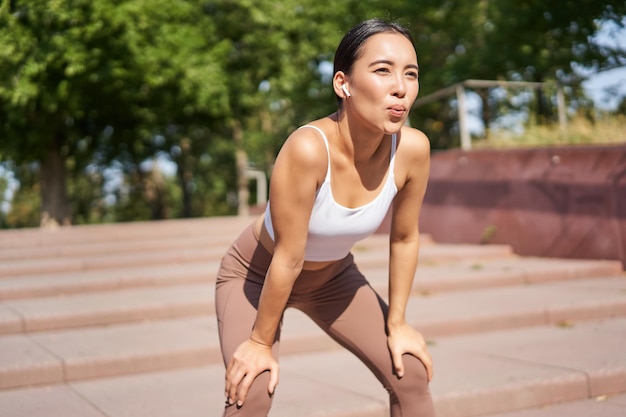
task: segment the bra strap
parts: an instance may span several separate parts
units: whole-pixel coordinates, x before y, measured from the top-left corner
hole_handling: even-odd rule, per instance
[[[325,134],[319,127],[312,125],[304,125],[299,128],[304,128],[308,127],[318,131],[322,137],[324,141],[325,146],[326,146],[328,162],[328,167],[326,176],[325,181],[330,181],[330,174],[331,168],[330,153],[329,144],[327,138]]]

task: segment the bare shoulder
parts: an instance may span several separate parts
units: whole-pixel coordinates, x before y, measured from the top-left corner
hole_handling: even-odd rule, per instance
[[[430,153],[430,142],[427,136],[421,131],[412,127],[404,126],[400,132],[397,147],[400,158],[405,159],[409,162],[424,161],[429,159]]]
[[[305,172],[325,175],[327,164],[327,151],[323,140],[319,132],[311,127],[296,129],[287,139],[284,143],[280,151],[276,160],[276,166],[285,165],[292,173],[301,172]]]

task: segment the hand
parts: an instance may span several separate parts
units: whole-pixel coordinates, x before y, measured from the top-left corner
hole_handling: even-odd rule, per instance
[[[388,339],[388,345],[396,373],[401,378],[404,374],[404,367],[402,357],[403,354],[408,353],[418,358],[424,365],[426,369],[429,383],[432,379],[433,375],[433,370],[432,359],[427,349],[425,340],[422,335],[413,328],[407,324],[403,324],[398,326],[390,327]]]
[[[229,363],[226,371],[225,394],[230,405],[237,403],[237,406],[242,406],[249,390],[255,378],[261,373],[268,370],[270,371],[270,381],[268,387],[268,391],[270,395],[274,393],[275,388],[278,383],[278,371],[279,367],[278,363],[274,358],[270,346],[259,343],[249,339],[241,344],[234,353]]]

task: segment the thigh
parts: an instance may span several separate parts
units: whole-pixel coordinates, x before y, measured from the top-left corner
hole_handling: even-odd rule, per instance
[[[342,295],[330,303],[327,299],[322,308],[310,305],[306,307],[307,313],[335,340],[358,357],[372,372],[390,394],[391,417],[412,416],[429,417],[434,416],[432,400],[430,395],[425,367],[415,356],[404,355],[405,376],[401,378],[396,377],[387,344],[386,322],[388,307],[384,301],[371,287],[356,267],[351,267],[334,280],[330,293]]]
[[[219,334],[223,360],[226,367],[237,348],[241,343],[248,339],[256,317],[256,309],[261,288],[260,284],[244,279],[237,279],[219,283],[216,287],[216,306]],[[223,417],[266,417],[271,407],[272,399],[268,392],[269,378],[269,372],[264,372],[256,377],[249,391],[244,405],[240,408],[235,405],[225,405]],[[278,359],[278,342],[273,345],[274,356]]]
[[[239,345],[249,338],[253,326],[255,321],[259,297],[262,285],[242,279],[235,279],[225,282],[221,282],[216,285],[215,296],[215,301],[218,329],[224,364],[227,366],[232,355]]]
[[[249,337],[256,318],[257,309],[262,287],[263,276],[255,273],[253,269],[257,267],[262,269],[262,265],[254,261],[254,255],[247,259],[240,250],[235,250],[231,248],[223,259],[217,277],[215,292],[215,304],[221,350],[224,363],[226,367],[237,347]],[[268,392],[269,378],[269,372],[263,372],[254,381],[249,391],[244,405],[240,408],[234,405],[225,407],[223,416],[258,417],[266,417],[271,406],[272,399]],[[277,340],[273,347],[273,355],[278,359],[278,333]]]
[[[229,363],[230,358],[238,346],[249,337],[256,318],[257,310],[265,276],[271,257],[267,252],[263,250],[253,232],[251,225],[236,240],[222,259],[216,278],[215,295],[215,305],[220,341],[225,365]]]

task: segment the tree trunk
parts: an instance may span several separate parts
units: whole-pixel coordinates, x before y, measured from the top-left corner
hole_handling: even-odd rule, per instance
[[[182,197],[182,218],[192,218],[192,211],[191,196],[189,184],[192,175],[187,169],[184,158],[179,158],[178,163],[177,172],[181,189]]]
[[[536,110],[537,108],[536,114],[536,118],[539,124],[543,124],[544,120],[545,109],[544,102],[544,96],[543,92],[540,88],[536,90]]]
[[[154,158],[152,169],[149,176],[144,181],[146,198],[150,204],[151,214],[151,220],[162,220],[168,218],[165,187],[165,182],[156,160]]]
[[[246,174],[248,167],[248,161],[247,154],[245,151],[243,141],[243,130],[239,122],[235,120],[233,127],[233,135],[236,148],[237,186],[238,184],[238,216],[246,216],[250,214],[249,201],[249,182]]]
[[[542,87],[541,88],[536,89],[536,115],[538,124],[544,124],[549,123],[552,116],[552,110],[551,106],[549,102],[550,98],[545,96],[545,92]],[[539,82],[543,82],[543,77],[539,77],[534,81]]]
[[[491,115],[491,111],[489,103],[489,89],[482,89],[477,91],[481,99],[482,105],[482,112],[481,116],[484,127],[484,137],[489,138],[490,125]]]
[[[62,140],[55,136],[41,163],[40,193],[41,199],[41,227],[52,227],[71,224],[71,211],[67,194],[65,162],[61,152],[61,146]]]

